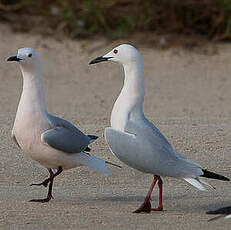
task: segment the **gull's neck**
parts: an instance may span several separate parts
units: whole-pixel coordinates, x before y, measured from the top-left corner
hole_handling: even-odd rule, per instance
[[[35,68],[31,68],[23,67],[22,65],[20,66],[23,77],[23,87],[22,94],[20,100],[20,102],[18,108],[18,113],[31,113],[35,115],[39,113],[46,114],[46,110],[45,97],[43,83],[40,65],[36,66],[33,67]]]
[[[122,131],[125,129],[128,120],[135,120],[142,119],[144,115],[143,112],[143,104],[145,92],[145,85],[144,70],[143,61],[140,56],[140,59],[134,62],[131,62],[127,64],[123,65],[124,69],[125,78],[124,80],[124,84],[119,96],[116,101],[113,108],[111,116],[111,124],[112,128]]]

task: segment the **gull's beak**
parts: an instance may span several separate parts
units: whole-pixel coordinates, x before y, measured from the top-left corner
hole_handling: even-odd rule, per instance
[[[13,57],[10,57],[6,60],[9,61],[17,61],[17,62],[21,60],[23,59],[21,59],[16,56],[11,56]]]
[[[107,61],[113,57],[105,57],[101,56],[99,57],[98,57],[92,60],[89,64],[89,65],[94,64],[105,61]]]

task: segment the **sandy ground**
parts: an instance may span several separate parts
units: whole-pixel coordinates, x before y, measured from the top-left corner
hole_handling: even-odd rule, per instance
[[[104,128],[109,125],[109,119],[112,106],[119,92],[123,82],[123,75],[122,68],[118,65],[110,63],[88,66],[88,62],[93,58],[105,53],[113,47],[116,43],[108,44],[103,41],[61,41],[24,34],[13,34],[6,26],[0,25],[0,125],[1,129],[0,138],[0,229],[127,229],[226,229],[230,229],[230,221],[222,219],[214,222],[206,222],[211,217],[204,213],[212,209],[231,204],[231,183],[209,180],[217,189],[201,192],[182,181],[170,178],[164,178],[164,211],[159,213],[145,214],[131,214],[135,210],[144,199],[153,177],[134,170],[121,163],[111,154],[104,141],[103,134]],[[231,44],[225,44],[214,47],[217,52],[211,55],[186,51],[175,48],[164,51],[150,49],[137,45],[144,58],[146,78],[146,93],[144,109],[147,116],[167,137],[175,149],[209,169],[231,177],[231,105],[231,80],[230,76],[231,68]],[[12,141],[10,135],[22,87],[22,80],[18,65],[5,62],[6,58],[16,54],[18,47],[34,47],[39,53],[42,59],[44,79],[46,89],[47,105],[50,112],[69,120],[75,124],[86,133],[95,134],[101,137],[91,146],[94,154],[122,165],[123,169],[111,168],[114,174],[110,177],[102,175],[84,167],[77,169],[66,171],[56,179],[54,189],[54,200],[47,204],[31,203],[27,200],[46,196],[47,189],[40,187],[30,187],[29,183],[42,181],[47,175],[47,171],[37,163],[26,157]],[[154,207],[157,203],[158,194],[156,189],[152,195]]]

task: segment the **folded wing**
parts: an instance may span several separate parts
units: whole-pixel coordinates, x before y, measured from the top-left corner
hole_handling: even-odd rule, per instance
[[[54,116],[49,114],[48,118],[52,128],[42,133],[41,138],[42,142],[43,142],[56,149],[63,151],[67,153],[78,153],[85,150],[91,142],[91,138],[86,135],[83,133],[77,128],[69,122],[63,119]]]
[[[55,127],[55,128],[48,130],[43,133],[42,132],[41,138],[42,142],[43,142],[54,148],[62,151],[68,153],[78,153],[85,150],[87,147],[89,143],[89,139],[79,133],[73,132],[64,127]]]

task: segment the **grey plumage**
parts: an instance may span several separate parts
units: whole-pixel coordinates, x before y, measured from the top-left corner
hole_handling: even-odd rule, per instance
[[[56,149],[58,149],[67,153],[78,153],[85,150],[88,146],[90,143],[90,138],[69,122],[63,119],[57,117],[50,114],[48,114],[48,118],[50,123],[53,128],[50,129],[41,134],[41,140],[45,143]]]
[[[167,140],[154,125],[144,118],[144,120],[136,121],[137,122],[130,121],[128,122],[124,132],[117,131],[111,128],[105,128],[105,136],[106,140],[112,151],[120,160],[125,162],[130,166],[144,172],[149,173],[154,173],[158,175],[182,178],[193,177],[191,176],[197,177],[203,174],[201,167],[198,163],[186,158],[182,155],[176,152],[172,147]],[[130,156],[132,152],[133,157]]]

